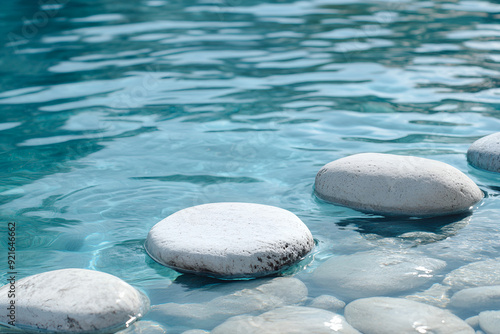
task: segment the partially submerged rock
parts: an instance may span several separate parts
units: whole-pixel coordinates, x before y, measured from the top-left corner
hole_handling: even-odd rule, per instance
[[[428,216],[454,214],[468,211],[483,198],[483,193],[472,180],[456,168],[442,162],[418,157],[371,153],[354,155],[336,160],[322,167],[316,176],[315,185],[315,191],[318,197],[327,201],[362,211],[384,214],[418,216]]]
[[[47,331],[53,333],[112,333],[131,324],[143,316],[149,310],[149,301],[146,296],[119,278],[105,273],[82,269],[63,269],[43,273],[23,278],[15,283],[15,326],[28,332],[34,332]],[[8,292],[10,283],[0,288],[0,308],[5,311],[10,307],[12,299],[8,299]],[[0,312],[0,321],[6,323],[11,320],[7,312]]]
[[[474,142],[469,148],[467,152],[467,158],[470,164],[476,167],[486,170],[494,172],[500,172],[500,132],[499,132],[483,137]]]
[[[162,264],[180,271],[225,278],[236,278],[264,276],[278,272],[302,259],[314,247],[314,240],[308,228],[295,214],[283,209],[265,205],[246,203],[213,203],[188,208],[174,213],[157,224],[150,230],[146,242],[146,250],[153,259]]]

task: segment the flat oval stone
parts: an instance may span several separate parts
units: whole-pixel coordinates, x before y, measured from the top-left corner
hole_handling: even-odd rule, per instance
[[[339,256],[331,258],[319,266],[313,273],[313,281],[320,286],[329,289],[336,296],[351,300],[358,298],[400,293],[416,288],[432,280],[437,272],[447,266],[445,261],[426,257],[416,252],[370,251],[357,253],[350,255]]]
[[[437,307],[405,299],[385,297],[373,297],[371,298],[359,299],[352,302],[346,306],[344,314],[349,324],[358,330],[365,334],[409,333],[459,334],[473,334],[476,332],[464,321],[450,312]]]
[[[461,290],[467,288],[486,286],[500,285],[500,257],[498,258],[470,263],[452,271],[445,276],[443,283],[450,286],[454,290]]]
[[[327,334],[339,333],[350,334],[361,334],[348,323],[343,316],[321,309],[296,306],[289,306],[270,311],[257,316],[239,316],[231,318],[211,331],[211,334],[256,334],[295,333],[300,334],[304,333]]]
[[[489,310],[500,310],[500,284],[495,286],[490,286],[470,288],[459,291],[452,296],[449,306],[456,309],[473,311],[476,315],[479,312]]]
[[[442,162],[418,157],[371,153],[363,153],[339,159],[328,164],[321,168],[316,177],[315,184],[315,191],[318,197],[324,200],[362,211],[383,214],[418,216],[433,216],[459,213],[471,210],[473,206],[483,198],[483,193],[472,180],[456,168]]]
[[[238,278],[263,276],[276,273],[302,259],[314,247],[314,240],[308,228],[297,216],[286,210],[271,206],[247,203],[213,203],[188,208],[172,214],[154,226],[148,234],[145,247],[149,255],[157,262],[182,272],[187,272],[225,278]]]
[[[498,132],[479,139],[472,144],[469,148],[467,152],[467,158],[470,164],[478,168],[494,172],[500,172],[500,132]]]
[[[497,311],[485,311],[480,313],[479,316],[479,324],[481,329],[487,334],[496,334],[500,333],[500,311],[495,310]]]
[[[93,333],[114,332],[131,324],[145,314],[149,308],[149,301],[146,296],[119,278],[105,273],[82,269],[64,269],[42,273],[24,278],[15,283],[15,323],[16,327],[31,332],[72,333]],[[8,284],[0,288],[0,308],[5,311],[10,305],[10,301],[7,297],[10,285]],[[0,312],[0,321],[7,324],[10,320],[7,312]]]

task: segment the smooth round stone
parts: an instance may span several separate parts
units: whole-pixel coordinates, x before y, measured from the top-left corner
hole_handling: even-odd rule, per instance
[[[367,297],[399,293],[414,289],[426,283],[434,277],[435,273],[446,266],[446,262],[437,259],[425,257],[416,252],[402,253],[396,253],[392,251],[370,251],[357,253],[352,255],[339,256],[331,258],[319,266],[313,274],[313,279],[316,284],[330,290],[336,296],[349,300]]]
[[[239,316],[231,318],[211,331],[211,334],[273,334],[277,333],[298,334],[308,333],[323,334],[332,333],[361,334],[347,323],[343,316],[327,311],[315,308],[293,306],[289,306],[270,311],[257,316]]]
[[[452,308],[464,310],[470,310],[476,313],[488,310],[500,310],[500,285],[492,286],[470,288],[459,291],[452,296],[449,306]]]
[[[314,240],[308,228],[297,216],[286,210],[271,206],[247,203],[214,203],[191,207],[174,213],[158,223],[149,232],[146,242],[146,250],[155,261],[179,271],[228,278],[258,277],[276,273],[302,259],[314,247]]]
[[[323,309],[328,310],[333,312],[337,312],[341,310],[345,307],[346,303],[333,296],[327,295],[322,295],[313,299],[309,305],[309,307],[311,307]]]
[[[470,164],[476,167],[486,170],[494,172],[500,172],[500,132],[498,132],[479,139],[472,144],[469,148],[467,152],[467,158]]]
[[[467,288],[486,286],[500,285],[500,258],[474,262],[463,266],[448,273],[442,283],[449,285],[455,290],[461,290]]]
[[[294,304],[300,303],[306,300],[308,294],[308,290],[305,284],[301,281],[292,277],[279,277],[268,281],[253,288],[245,288],[230,294],[217,297],[207,302],[201,303],[187,303],[183,304],[175,303],[168,303],[153,306],[149,316],[180,325],[189,326],[193,326],[204,329],[212,328],[230,317],[243,314],[254,313],[261,313],[272,309]]]
[[[483,193],[472,180],[456,168],[442,162],[418,157],[371,153],[362,153],[339,159],[328,164],[321,168],[316,177],[315,184],[315,191],[318,197],[324,200],[362,211],[383,214],[419,216],[428,216],[454,214],[468,211],[483,198]]]
[[[131,326],[124,330],[117,333],[115,334],[167,334],[167,330],[160,324],[156,322],[152,321],[138,321]]]
[[[433,306],[405,299],[385,297],[371,297],[373,298],[359,299],[348,304],[345,309],[345,316],[348,322],[355,328],[365,334],[379,334],[422,333],[447,334],[474,334],[475,332],[467,323],[450,312]]]
[[[43,273],[27,277],[16,282],[16,302],[15,323],[17,327],[30,332],[46,331],[56,333],[93,333],[112,332],[124,328],[143,316],[149,307],[149,301],[147,297],[121,279],[105,273],[82,269],[63,269]],[[5,311],[11,303],[7,297],[10,286],[5,284],[0,290],[0,308]],[[7,312],[0,312],[0,322],[8,323]]]
[[[481,329],[487,334],[499,334],[500,332],[500,311],[484,311],[486,312],[481,312],[479,315],[479,324]]]

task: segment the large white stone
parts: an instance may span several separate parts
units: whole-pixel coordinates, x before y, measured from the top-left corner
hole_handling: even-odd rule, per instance
[[[42,273],[24,278],[16,282],[15,321],[16,327],[32,331],[46,331],[56,333],[93,333],[114,332],[131,324],[145,314],[149,307],[149,301],[147,297],[121,279],[105,273],[82,269],[64,269]],[[0,309],[6,310],[10,302],[7,295],[10,285],[5,285],[0,290]],[[0,312],[0,321],[7,323],[9,319],[6,312]]]
[[[467,152],[467,158],[470,164],[476,167],[490,171],[495,172],[500,172],[500,132],[498,132],[479,139],[472,144],[469,148]]]
[[[470,288],[459,291],[452,296],[449,306],[456,309],[463,310],[469,310],[475,312],[475,314],[482,311],[491,310],[500,310],[500,284],[495,286],[490,286]]]
[[[348,304],[345,309],[345,316],[348,322],[355,328],[365,334],[390,334],[413,333],[456,334],[474,334],[475,332],[467,323],[450,312],[433,306],[405,299],[385,297],[371,297],[373,298],[359,299]]]
[[[308,294],[308,290],[304,283],[295,278],[275,278],[253,288],[239,290],[228,295],[220,296],[210,301],[203,303],[189,303],[185,304],[173,303],[169,303],[153,306],[151,312],[150,317],[156,318],[180,325],[208,329],[213,327],[230,317],[248,313],[262,312],[283,306],[301,303],[306,300]]]
[[[294,214],[286,210],[271,206],[247,203],[213,203],[188,208],[174,213],[157,224],[150,230],[146,242],[146,250],[153,259],[162,264],[183,272],[188,272],[226,278],[255,277],[276,273],[302,259],[314,247],[314,240],[306,225]]]
[[[332,291],[334,295],[350,300],[359,298],[399,293],[417,288],[432,279],[437,272],[446,266],[446,261],[426,257],[416,252],[374,251],[370,251],[349,255],[339,256],[331,258],[317,268],[313,274],[313,279],[315,283]]]
[[[467,288],[496,285],[500,285],[500,258],[496,258],[472,263],[463,266],[448,273],[443,281],[447,285],[451,286],[453,290],[461,290]]]
[[[468,211],[483,198],[483,193],[472,180],[456,168],[442,162],[418,157],[371,153],[362,153],[339,159],[328,164],[321,168],[316,177],[315,184],[315,191],[318,197],[327,201],[367,212],[416,216],[428,216],[452,214]]]
[[[328,311],[315,308],[293,306],[289,306],[270,311],[257,316],[239,316],[231,318],[211,331],[211,334],[274,334],[278,333],[297,334],[303,334],[307,333],[322,334],[342,333],[349,334],[361,334],[345,321],[345,319],[340,315]]]
[[[500,334],[500,311],[484,311],[486,312],[481,312],[479,315],[479,324],[481,329],[487,334]]]

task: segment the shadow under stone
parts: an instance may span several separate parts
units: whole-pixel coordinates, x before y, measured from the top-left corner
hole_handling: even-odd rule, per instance
[[[428,243],[438,241],[454,235],[461,229],[469,224],[471,217],[471,213],[444,216],[424,218],[394,216],[384,217],[347,218],[335,223],[339,226],[343,227],[350,226],[354,226],[357,231],[362,234],[374,234],[383,237],[399,238],[418,241],[418,243]]]

